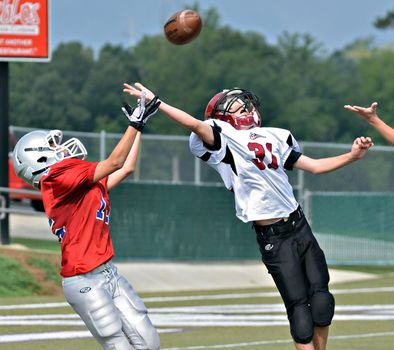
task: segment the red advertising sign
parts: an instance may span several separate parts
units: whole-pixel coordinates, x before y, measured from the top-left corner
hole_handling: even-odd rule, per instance
[[[50,61],[49,35],[49,0],[0,0],[0,61]]]

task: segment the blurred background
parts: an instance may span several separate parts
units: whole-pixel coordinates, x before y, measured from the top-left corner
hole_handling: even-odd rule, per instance
[[[392,214],[394,207],[394,173],[393,150],[367,123],[342,108],[346,104],[368,105],[375,100],[379,102],[378,112],[388,124],[394,125],[394,7],[391,1],[333,1],[327,2],[307,0],[249,1],[245,4],[238,1],[203,0],[195,2],[149,0],[137,3],[129,0],[117,0],[113,3],[102,0],[57,0],[51,2],[50,21],[51,61],[46,63],[10,62],[10,152],[17,138],[35,128],[64,130],[66,137],[79,137],[88,149],[92,161],[103,159],[109,154],[127,125],[120,109],[123,100],[135,105],[133,98],[122,93],[122,83],[140,81],[166,101],[201,119],[209,98],[222,89],[237,86],[254,91],[262,99],[263,125],[289,129],[300,144],[304,153],[312,157],[324,157],[348,151],[355,136],[371,135],[377,144],[364,160],[331,174],[315,176],[299,171],[289,172],[289,177],[324,250],[330,264],[394,264],[394,224]],[[144,134],[139,167],[127,182],[111,193],[111,224],[118,260],[257,260],[259,254],[252,229],[235,218],[233,197],[223,187],[217,175],[188,151],[188,132],[159,114],[151,120]],[[11,238],[30,234],[50,237],[36,192],[22,195],[11,194]],[[181,8],[196,9],[203,17],[203,30],[197,39],[185,46],[175,46],[166,41],[161,28],[167,19]],[[28,229],[22,225],[25,215],[37,215],[39,222]]]

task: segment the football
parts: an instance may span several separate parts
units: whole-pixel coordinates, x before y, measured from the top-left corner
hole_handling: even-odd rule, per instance
[[[201,16],[195,11],[186,9],[186,10],[179,11],[172,15],[166,22],[164,26],[164,32],[167,40],[176,45],[182,45],[186,44],[190,42],[198,36],[201,31],[202,27],[202,23]]]

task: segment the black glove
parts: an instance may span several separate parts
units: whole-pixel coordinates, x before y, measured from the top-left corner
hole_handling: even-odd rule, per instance
[[[130,125],[139,131],[143,131],[145,125],[150,117],[156,113],[160,105],[161,102],[156,95],[150,102],[145,105],[145,93],[143,92],[140,99],[138,100],[138,104],[136,108],[131,107],[128,103],[123,103],[122,111],[125,114],[129,121]]]

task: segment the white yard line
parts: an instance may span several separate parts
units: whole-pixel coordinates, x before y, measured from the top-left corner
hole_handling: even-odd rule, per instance
[[[18,334],[0,335],[0,343],[21,342],[35,341],[42,340],[54,340],[65,339],[88,338],[92,338],[91,332],[87,331],[64,331],[62,332],[54,332],[34,333]],[[158,332],[161,333],[173,333],[183,331],[179,329],[159,329]]]
[[[149,308],[149,314],[154,324],[158,328],[159,333],[170,332],[180,332],[186,327],[217,327],[242,326],[247,327],[288,326],[284,305],[278,302],[277,304],[243,304],[221,305],[186,306],[162,307]],[[394,321],[394,304],[373,305],[337,305],[334,320],[339,321],[355,320],[360,321],[372,320],[381,321]],[[77,314],[71,313],[61,314],[21,315],[0,316],[0,325],[40,325],[63,326],[84,326]],[[19,342],[38,340],[81,338],[91,337],[89,331],[79,331],[47,332],[35,334],[16,334],[0,335],[0,343]],[[243,293],[207,295],[180,296],[145,298],[145,302],[162,301],[208,300],[236,299],[259,297],[269,297],[277,295],[276,291],[266,293]],[[290,339],[284,340],[267,340],[256,342],[185,347],[181,350],[214,349],[236,348],[268,344],[291,343]],[[65,302],[53,303],[26,304],[16,305],[1,305],[0,310],[59,308],[70,307]],[[333,294],[384,293],[394,291],[394,287],[384,287],[382,288],[366,288],[333,290]],[[329,337],[331,340],[367,337],[394,336],[394,332],[384,332],[354,335],[336,336]],[[182,348],[169,348],[164,350],[177,350]],[[176,327],[163,329],[158,327]]]
[[[279,304],[239,304],[235,305],[184,306],[180,307],[151,308],[149,314],[155,327],[225,327],[234,326],[263,327],[284,326],[288,325],[287,319],[283,305]],[[339,321],[347,321],[351,320],[360,321],[394,321],[394,304],[386,304],[378,305],[374,304],[372,305],[341,305],[337,306],[334,320]],[[4,326],[19,325],[84,326],[77,314],[41,314],[39,315],[8,315],[0,316],[0,325]]]
[[[0,335],[0,343],[21,342],[44,340],[74,339],[81,338],[90,338],[92,337],[89,331],[64,331],[62,332],[50,332],[31,334],[20,334]],[[188,350],[211,349],[237,348],[242,347],[249,347],[259,345],[265,345],[286,343],[290,343],[293,341],[289,339],[283,339],[281,340],[266,340],[260,341],[229,344],[223,344],[199,346],[194,346],[178,348],[179,347],[171,348],[164,348],[161,350]],[[359,334],[336,336],[331,336],[329,341],[336,340],[342,340],[362,338],[381,337],[389,337],[394,336],[394,332],[380,332],[378,333],[373,333]],[[158,333],[167,333],[181,331],[177,329],[159,329]]]
[[[5,305],[0,305],[0,310],[4,310],[23,309],[32,309],[51,308],[67,307],[70,305],[66,302],[59,302],[57,303],[47,303],[27,304]]]
[[[161,350],[189,350],[212,349],[218,349],[233,348],[248,347],[260,345],[266,345],[288,343],[292,343],[292,340],[286,339],[281,339],[283,340],[260,341],[240,343],[230,344],[222,344],[206,346],[196,346],[177,348],[179,347],[173,348],[164,348]],[[328,339],[333,340],[337,340],[364,338],[388,336],[394,336],[394,332],[383,332],[379,333],[358,334],[342,336],[332,336]]]
[[[233,299],[274,297],[279,296],[279,292],[273,292],[240,293],[215,294],[209,295],[176,296],[160,297],[151,297],[143,298],[144,302],[157,302],[180,301],[205,300],[210,300]],[[69,307],[68,303],[64,302],[59,302],[57,303],[24,304],[16,305],[0,305],[0,310],[24,309],[45,308],[52,308]],[[381,293],[394,292],[394,287],[382,287],[380,288],[367,288],[345,289],[338,289],[330,290],[334,294],[348,294],[371,293]]]

